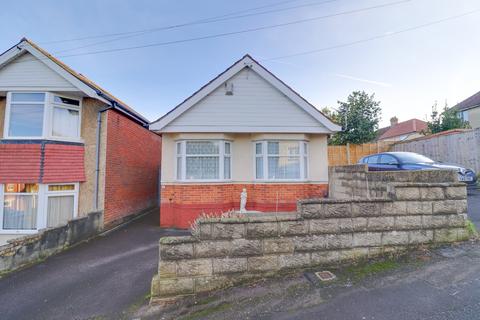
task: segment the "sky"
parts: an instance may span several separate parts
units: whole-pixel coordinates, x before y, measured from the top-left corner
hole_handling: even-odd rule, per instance
[[[361,90],[371,93],[381,102],[382,114],[381,126],[388,125],[390,117],[397,116],[401,122],[413,118],[426,119],[436,100],[442,107],[446,100],[452,106],[480,90],[479,69],[480,1],[476,0],[248,0],[238,1],[202,0],[156,0],[74,0],[66,1],[48,0],[38,1],[17,0],[3,2],[0,14],[0,51],[6,50],[23,38],[27,37],[79,72],[114,94],[150,120],[156,120],[243,56],[248,53],[318,108],[338,106],[338,101],[345,101],[352,91]],[[125,50],[117,50],[145,45],[149,47]],[[475,10],[479,11],[456,18],[452,18]],[[218,38],[211,35],[234,33]],[[235,34],[238,30],[259,29]],[[127,33],[140,30],[151,30],[143,33]],[[428,24],[446,18],[450,19],[440,23]],[[199,40],[177,41],[203,37]],[[407,29],[412,29],[407,32],[395,33]]]

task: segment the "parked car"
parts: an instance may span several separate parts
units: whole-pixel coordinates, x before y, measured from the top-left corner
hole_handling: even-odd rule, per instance
[[[461,166],[452,164],[448,164],[433,160],[420,154],[409,152],[385,152],[366,156],[360,159],[358,163],[363,164],[367,164],[370,171],[385,171],[408,170],[449,169],[458,171],[458,180],[469,184],[475,184],[477,180],[476,173],[471,169],[465,168]]]

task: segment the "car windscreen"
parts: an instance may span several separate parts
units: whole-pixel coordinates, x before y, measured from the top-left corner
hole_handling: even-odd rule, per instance
[[[403,163],[433,163],[435,162],[431,159],[422,155],[414,153],[400,153],[394,155]]]

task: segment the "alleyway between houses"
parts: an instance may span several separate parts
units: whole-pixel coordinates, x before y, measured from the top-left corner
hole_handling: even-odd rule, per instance
[[[148,301],[151,280],[158,264],[158,239],[162,236],[180,233],[176,231],[163,230],[159,228],[158,211],[156,210],[124,227],[47,259],[43,262],[0,279],[0,320],[45,319],[120,319],[126,317],[126,313]]]

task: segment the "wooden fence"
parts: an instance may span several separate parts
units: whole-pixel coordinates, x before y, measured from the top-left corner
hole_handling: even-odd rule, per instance
[[[367,155],[383,152],[389,151],[393,143],[391,142],[378,142],[374,143],[370,143],[362,144],[357,145],[351,144],[336,146],[328,146],[328,152],[329,166],[336,166],[353,164],[357,163],[359,159]]]
[[[434,160],[449,163],[458,164],[474,170],[478,173],[480,172],[480,128],[473,130],[453,130],[449,132],[442,132],[442,133],[396,144],[392,146],[392,151],[406,151],[420,153]]]

